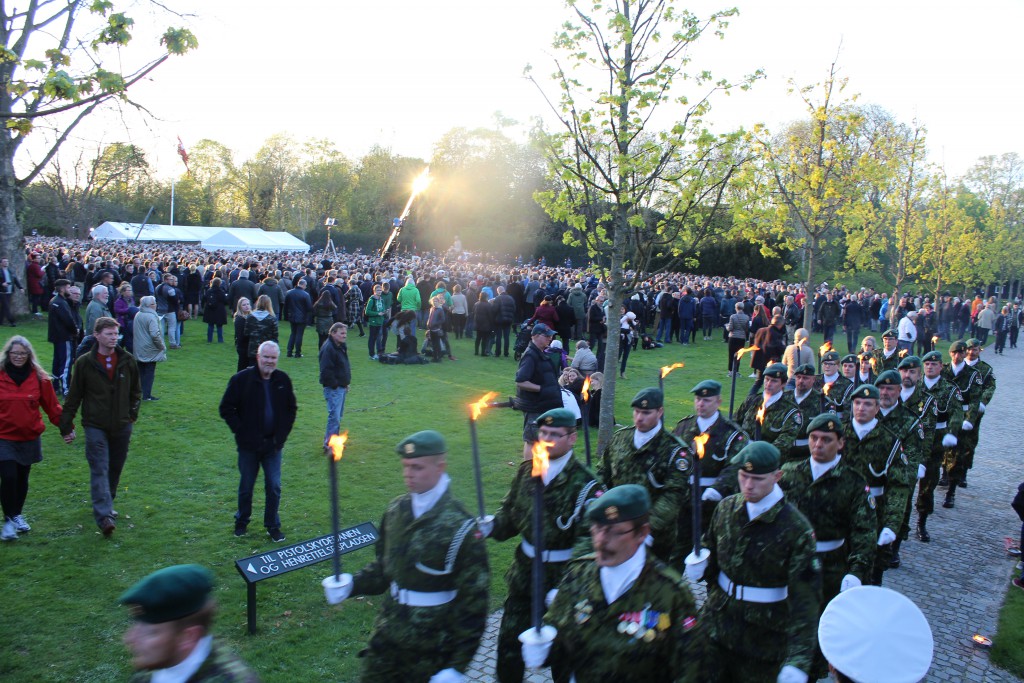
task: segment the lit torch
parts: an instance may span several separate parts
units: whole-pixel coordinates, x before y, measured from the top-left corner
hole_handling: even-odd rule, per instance
[[[585,443],[586,463],[589,469],[591,462],[591,444],[589,430],[590,408],[590,389],[591,381],[588,375],[584,381],[581,392],[581,397],[583,402],[582,411],[582,423]]]
[[[900,351],[898,355],[901,359],[906,357],[909,353],[908,349],[905,348]]]
[[[659,388],[664,395],[664,378],[669,374],[676,369],[683,368],[685,363],[679,362],[671,365],[661,367],[659,374]]]
[[[696,447],[696,457],[694,462],[692,492],[692,522],[693,544],[693,554],[699,557],[701,549],[701,535],[702,531],[701,514],[701,464],[705,451],[705,445],[709,439],[709,434],[704,433],[694,437],[694,443]]]
[[[940,338],[938,335],[934,335],[931,339],[931,349],[933,352],[936,348],[937,343],[939,342]]]
[[[734,409],[734,404],[736,385],[739,369],[739,362],[742,356],[746,353],[760,350],[758,346],[753,345],[741,349],[736,352],[734,357],[730,397],[729,419],[732,420]]]
[[[479,517],[483,518],[485,514],[483,491],[482,475],[476,426],[476,421],[480,416],[483,410],[488,407],[490,401],[497,396],[497,392],[488,392],[477,402],[469,405],[470,409],[470,415],[469,424],[470,430],[473,462],[477,493],[477,497]]]
[[[755,435],[755,441],[761,441],[761,432],[765,417],[765,406],[763,402],[756,414]]]
[[[826,341],[819,349],[819,354],[818,369],[819,373],[821,372],[822,362],[821,358],[827,353],[833,350],[833,345],[831,341]]]
[[[332,545],[333,551],[332,555],[334,576],[335,582],[340,582],[341,566],[340,541],[339,535],[340,527],[338,500],[337,462],[341,460],[348,437],[348,430],[341,434],[332,435],[327,442],[330,450],[329,467],[332,525],[333,536]]]
[[[532,541],[534,546],[534,555],[532,563],[533,590],[532,595],[532,618],[534,629],[540,633],[544,611],[544,599],[543,534],[544,484],[543,477],[547,472],[549,464],[549,450],[555,443],[538,440],[532,448],[532,467],[531,474],[535,481],[533,515]]]

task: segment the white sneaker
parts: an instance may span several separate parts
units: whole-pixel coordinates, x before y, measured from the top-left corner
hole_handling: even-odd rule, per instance
[[[29,532],[31,528],[22,515],[16,515],[11,520],[15,525],[17,533],[24,533]]]
[[[3,525],[2,531],[0,531],[0,541],[9,541],[16,540],[18,536],[16,526],[13,520],[7,519]]]
[[[756,373],[751,373],[748,377],[748,378],[755,379],[757,378],[757,373],[755,372]]]

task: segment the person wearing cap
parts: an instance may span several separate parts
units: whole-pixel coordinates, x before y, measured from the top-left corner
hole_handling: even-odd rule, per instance
[[[968,462],[973,460],[973,453],[977,443],[977,418],[980,413],[980,407],[983,381],[979,370],[965,362],[968,344],[978,344],[977,340],[971,339],[966,342],[957,341],[950,345],[950,362],[943,365],[942,377],[957,387],[964,399],[962,406],[964,411],[964,418],[957,446],[946,451],[943,464],[945,475],[939,483],[940,487],[949,483],[951,469],[957,483],[965,482]]]
[[[631,403],[633,410],[633,425],[615,431],[604,450],[598,466],[598,478],[609,487],[634,484],[646,487],[652,501],[650,517],[652,551],[654,555],[667,563],[675,543],[681,510],[689,509],[690,489],[687,484],[693,465],[691,457],[685,446],[663,427],[663,394],[657,387],[640,390]]]
[[[744,432],[756,439],[772,443],[783,455],[783,460],[788,460],[794,443],[804,422],[802,413],[783,389],[788,373],[787,367],[779,362],[767,366],[763,374],[763,387],[761,393],[748,396],[736,412],[736,422],[742,426]],[[764,411],[763,418],[759,419],[758,414],[763,407]]]
[[[822,565],[822,608],[841,591],[866,583],[870,578],[875,556],[875,536],[874,500],[868,492],[864,478],[850,466],[842,454],[844,443],[844,428],[838,417],[830,413],[824,413],[814,418],[808,426],[810,457],[802,461],[786,463],[782,469],[782,477],[779,483],[786,496],[809,520],[814,530],[816,550]],[[817,650],[814,664],[810,673],[815,681],[827,675],[827,666]]]
[[[839,372],[839,365],[840,357],[837,351],[828,351],[821,356],[821,374],[816,378],[814,388],[821,392],[825,398],[827,409],[838,414],[841,418],[844,417],[849,407],[849,401],[855,384]]]
[[[886,370],[892,370],[896,369],[901,359],[898,347],[898,332],[894,329],[889,329],[882,334],[883,348],[875,350],[874,369],[876,374],[880,374]]]
[[[530,459],[532,445],[537,439],[537,420],[544,412],[562,406],[561,390],[558,384],[558,374],[545,353],[556,333],[545,323],[536,323],[531,330],[531,339],[519,362],[515,378],[517,390],[517,408],[524,413],[523,442],[523,459]]]
[[[342,574],[340,601],[354,595],[384,595],[369,643],[363,653],[361,682],[375,681],[402,681],[410,683],[459,683],[466,681],[465,673],[481,640],[487,617],[490,574],[483,536],[477,530],[478,522],[451,493],[445,439],[437,431],[427,430],[409,435],[396,446],[408,492],[390,501],[382,518],[375,559],[354,575]]]
[[[826,403],[823,395],[813,387],[816,377],[816,372],[813,364],[806,363],[796,367],[790,376],[795,386],[790,390],[786,390],[786,395],[797,407],[801,414],[801,426],[791,447],[783,462],[795,462],[805,460],[810,457],[809,442],[807,427],[814,418],[826,411]]]
[[[682,442],[686,444],[691,458],[699,457],[695,438],[705,436],[700,476],[702,515],[702,527],[706,530],[715,506],[722,498],[737,492],[736,468],[727,464],[749,441],[749,437],[740,426],[721,413],[722,397],[722,385],[714,380],[705,380],[693,387],[695,414],[687,416],[678,422],[672,433]],[[675,560],[682,560],[692,548],[691,508],[680,510],[676,547],[672,557],[674,566],[681,566]]]
[[[934,639],[925,615],[910,599],[898,592],[882,587],[864,586],[845,591],[826,607],[818,624],[817,635],[821,650],[837,683],[916,683],[924,678],[930,668],[934,650]]]
[[[873,369],[872,363],[874,355],[868,352],[863,352],[856,357],[858,366],[853,379],[855,387],[864,384],[873,384],[877,376]]]
[[[574,447],[578,437],[576,418],[572,412],[562,407],[543,413],[537,420],[539,444],[546,444],[550,463],[542,478],[545,513],[542,554],[546,592],[556,588],[571,558],[590,551],[588,524],[585,517],[586,505],[603,494],[603,487],[590,470],[574,456]],[[499,542],[518,537],[520,541],[505,577],[508,590],[498,636],[496,674],[500,683],[523,682],[524,668],[518,636],[529,627],[531,615],[532,563],[536,551],[532,531],[536,480],[532,475],[532,462],[524,461],[519,466],[509,491],[503,499],[496,513],[481,520],[480,529],[483,535]]]
[[[923,508],[930,514],[933,506],[932,499],[934,488],[939,482],[939,467],[952,463],[961,437],[967,400],[958,387],[942,376],[942,354],[938,351],[931,351],[921,359],[924,374],[921,380],[923,390],[936,400],[931,412],[936,413],[936,433],[931,456],[926,464],[926,475],[920,486],[920,493],[924,494],[927,486],[927,494]],[[955,486],[951,486],[943,506],[949,508],[954,508]],[[920,512],[922,508],[921,496],[919,493],[917,508]]]
[[[686,574],[692,581],[707,580],[707,597],[700,613],[704,649],[700,671],[700,680],[724,683],[748,683],[752,682],[807,683],[814,653],[814,634],[821,602],[821,560],[817,557],[813,528],[805,516],[785,496],[779,482],[782,476],[779,450],[769,442],[757,441],[748,444],[730,462],[738,467],[740,493],[726,498],[716,507],[704,541],[707,550],[698,557],[692,554],[686,558]]]
[[[544,620],[556,630],[549,660],[566,676],[580,683],[595,681],[615,681],[619,683],[670,683],[692,679],[696,671],[696,644],[697,608],[689,587],[679,574],[648,553],[644,539],[651,533],[650,518],[652,507],[646,488],[636,485],[624,485],[613,488],[590,504],[586,513],[595,552],[570,562]]]
[[[979,358],[984,347],[977,339],[971,339],[966,342],[966,358],[963,363],[972,368],[980,375],[980,385],[976,383],[972,386],[970,405],[972,409],[971,414],[974,429],[961,432],[961,440],[964,446],[963,455],[963,465],[960,469],[959,487],[963,488],[967,486],[966,477],[967,473],[973,466],[974,457],[980,435],[980,429],[986,408],[993,398],[996,387],[996,380],[992,366]],[[973,401],[977,397],[977,404]]]
[[[851,353],[842,357],[840,363],[840,371],[843,377],[850,380],[856,386],[856,377],[859,366],[859,362],[857,356]]]
[[[213,576],[206,568],[195,564],[166,567],[143,578],[120,596],[119,602],[129,607],[133,621],[122,639],[132,655],[132,665],[137,673],[131,677],[130,683],[149,683],[153,681],[187,681],[191,683],[259,683],[259,678],[242,659],[225,648],[210,632],[217,606],[212,596]]]
[[[53,346],[54,351],[51,368],[52,381],[57,394],[65,398],[69,389],[71,368],[74,361],[74,347],[81,330],[81,320],[72,310],[69,300],[70,280],[58,279],[54,284],[54,295],[49,303],[48,312],[48,340]]]

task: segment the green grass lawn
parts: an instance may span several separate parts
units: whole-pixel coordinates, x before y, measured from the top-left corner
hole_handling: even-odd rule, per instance
[[[196,562],[210,567],[217,575],[216,596],[221,608],[215,630],[270,683],[303,680],[355,681],[358,653],[367,641],[378,599],[354,599],[339,607],[327,607],[319,581],[330,572],[330,561],[258,584],[259,633],[246,635],[246,589],[232,562],[274,546],[262,529],[262,483],[258,481],[249,536],[237,539],[232,534],[238,476],[233,438],[216,410],[236,360],[232,343],[207,345],[202,323],[188,323],[182,348],[157,367],[154,394],[161,400],[143,405],[115,505],[122,516],[112,540],[99,535],[91,515],[84,437],[66,447],[52,425],[43,436],[44,461],[34,467],[25,514],[34,530],[17,541],[0,544],[4,580],[0,626],[0,681],[110,681],[126,679],[131,667],[120,639],[129,619],[115,599],[141,576],[169,564]],[[490,389],[505,397],[513,392],[514,360],[473,357],[471,339],[454,342],[458,362],[409,367],[379,365],[369,361],[364,339],[349,333],[354,378],[342,424],[351,434],[340,470],[341,522],[346,526],[369,520],[377,524],[388,500],[404,491],[393,445],[410,433],[431,427],[448,438],[454,493],[475,510],[466,405]],[[288,544],[329,533],[327,464],[321,450],[326,411],[317,372],[315,333],[308,331],[305,359],[281,359],[280,367],[292,377],[299,402],[298,420],[284,451],[281,517]],[[659,366],[683,360],[687,366],[666,378],[668,423],[693,411],[689,388],[708,377],[725,382],[726,346],[718,335],[714,341],[633,353],[615,403],[618,421],[629,422],[629,400],[638,389],[656,384]],[[492,512],[506,490],[521,454],[521,413],[495,409],[482,417],[479,427],[487,508]],[[503,576],[515,546],[490,542],[493,608],[499,607],[505,595]],[[25,321],[15,331],[30,338],[47,369],[52,356],[44,322]],[[360,568],[373,552],[364,549],[343,557],[346,571]],[[736,405],[751,387],[746,357]]]
[[[1024,677],[1024,591],[1011,584],[1000,612],[997,631],[991,653],[991,659],[993,663],[1018,677]]]

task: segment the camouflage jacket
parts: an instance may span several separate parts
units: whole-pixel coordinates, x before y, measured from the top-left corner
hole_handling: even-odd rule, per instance
[[[542,551],[572,550],[576,556],[591,552],[589,526],[585,514],[587,504],[603,492],[603,487],[593,474],[570,454],[563,470],[544,488],[544,533]],[[494,526],[490,538],[501,541],[520,536],[535,549],[536,543],[532,536],[532,522],[535,494],[535,478],[531,476],[532,463],[527,461],[520,464],[510,488],[495,515]],[[510,591],[530,590],[531,559],[520,545],[506,575]],[[551,588],[557,586],[567,561],[546,562],[545,581]]]
[[[818,390],[812,389],[800,404],[796,402],[795,391],[791,390],[786,390],[785,394],[797,407],[800,411],[802,419],[801,427],[792,448],[788,454],[783,454],[783,463],[803,460],[810,456],[807,428],[814,417],[828,410],[825,397]]]
[[[763,395],[759,394],[748,396],[740,407],[736,415],[736,420],[753,439],[759,432],[761,440],[771,443],[777,447],[786,462],[803,425],[803,417],[800,410],[784,392],[782,397],[772,405],[766,409],[763,425],[758,425],[757,414],[763,403]]]
[[[640,575],[624,594],[609,605],[606,601],[597,564],[591,555],[572,562],[544,619],[558,630],[550,659],[561,662],[565,671],[572,672],[579,683],[594,681],[614,681],[618,683],[673,683],[696,680],[695,632],[697,609],[687,583],[675,572],[648,554]]]
[[[911,473],[909,459],[898,436],[880,422],[861,440],[856,434],[850,422],[844,425],[844,436],[843,461],[862,476],[873,491],[876,504],[885,506],[878,512],[879,528],[886,527],[897,532],[902,524],[908,499],[916,482],[916,466]]]
[[[722,648],[739,657],[782,662],[808,673],[814,651],[821,596],[821,564],[817,556],[812,526],[800,511],[784,498],[754,520],[750,520],[742,493],[723,499],[715,509],[709,530],[705,535],[705,545],[712,552],[704,575],[708,585],[708,595],[700,613],[701,627]],[[749,587],[786,588],[789,593],[784,601],[768,603],[745,601],[727,594],[718,583],[721,571],[735,584]]]
[[[478,536],[476,521],[448,489],[431,509],[414,520],[410,494],[399,496],[390,502],[382,519],[375,559],[354,576],[353,595],[376,595],[385,593],[370,643],[371,650],[393,650],[396,656],[405,651],[443,652],[448,667],[464,672],[479,645],[487,619],[489,578],[488,559],[483,539]],[[456,591],[455,599],[438,607],[420,607],[401,604],[391,595],[392,583],[407,591],[428,592]],[[438,671],[427,672],[427,678]]]
[[[872,360],[872,364],[875,374],[878,375],[887,370],[896,370],[901,358],[899,354],[899,349],[894,349],[892,355],[886,358],[884,348],[874,350],[874,357]]]
[[[965,363],[958,374],[954,374],[951,364],[943,364],[942,377],[958,388],[963,398],[964,419],[975,423],[979,414],[979,403],[982,402],[983,382],[982,374],[977,368],[970,366]]]
[[[215,638],[212,643],[210,652],[197,671],[187,679],[187,683],[260,683],[260,678],[236,655],[223,647]],[[153,672],[137,672],[129,679],[129,683],[151,683]]]
[[[854,382],[840,374],[834,382],[826,384],[823,374],[816,376],[813,388],[822,393],[827,409],[842,416],[848,413],[849,409],[850,398],[855,388]]]
[[[640,449],[635,449],[633,439],[636,427],[628,427],[616,431],[604,451],[598,471],[598,478],[609,488],[626,484],[636,484],[646,487],[651,498],[650,522],[652,531],[654,554],[663,561],[668,559],[675,540],[680,510],[690,509],[690,490],[687,481],[692,472],[692,459],[685,447],[671,434],[663,429]]]
[[[816,543],[845,539],[843,545],[837,550],[819,553],[825,570],[841,574],[852,573],[866,583],[870,578],[876,550],[876,521],[872,499],[864,478],[842,461],[814,481],[809,459],[799,462],[791,462],[783,466],[783,475],[780,483],[788,500],[804,514],[813,526]]]
[[[934,429],[927,430],[920,415],[916,414],[903,404],[898,403],[886,416],[880,410],[877,416],[880,424],[899,437],[907,455],[909,466],[912,472],[925,460],[926,455],[930,452],[931,444],[934,434]]]
[[[749,442],[749,437],[736,423],[731,421],[723,414],[719,413],[718,419],[712,424],[708,432],[709,439],[704,446],[704,458],[700,461],[702,488],[714,487],[724,497],[739,491],[736,479],[736,467],[729,464],[731,459]],[[698,452],[693,439],[701,434],[696,415],[690,415],[679,421],[673,432],[687,447],[691,457],[696,458]]]
[[[932,446],[933,452],[937,451],[941,453],[943,437],[948,434],[958,437],[964,420],[964,412],[965,398],[955,384],[951,383],[940,375],[937,381],[930,390],[925,384],[923,378],[918,385],[919,391],[929,395],[934,399],[928,408],[931,412],[934,419],[935,433]]]
[[[992,400],[996,387],[996,381],[993,369],[991,365],[980,359],[973,367],[982,375],[982,388],[980,402],[988,405]]]

